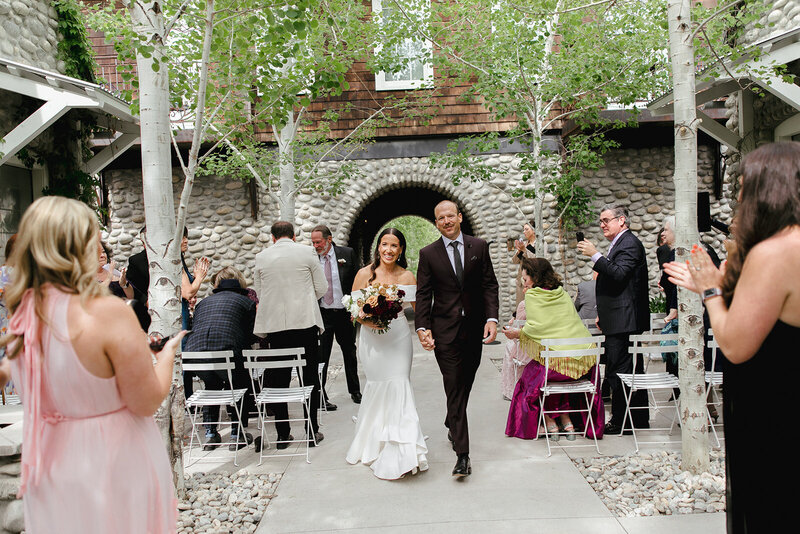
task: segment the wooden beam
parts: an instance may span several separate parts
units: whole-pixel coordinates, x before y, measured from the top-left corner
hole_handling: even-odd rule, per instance
[[[120,136],[102,150],[82,166],[85,173],[92,175],[98,173],[138,141],[140,137],[138,133],[125,133]]]
[[[700,121],[699,128],[717,141],[726,145],[735,151],[739,151],[739,144],[741,140],[736,134],[701,111],[697,110],[697,117]]]
[[[4,164],[8,160],[35,138],[43,131],[72,108],[66,103],[55,100],[51,100],[46,102],[21,123],[17,126],[2,139],[0,139],[0,165]]]

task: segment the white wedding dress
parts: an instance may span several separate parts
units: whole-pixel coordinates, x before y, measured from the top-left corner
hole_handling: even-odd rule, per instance
[[[361,327],[358,342],[358,352],[367,380],[358,414],[354,438],[346,457],[347,463],[354,464],[360,462],[371,467],[377,478],[389,480],[401,478],[406,473],[428,470],[427,449],[420,425],[410,381],[410,373],[413,353],[411,333],[405,315],[401,315],[393,321],[387,333],[379,334],[369,327]],[[415,301],[416,285],[400,285],[399,288],[405,291],[404,303]],[[359,291],[354,291],[352,295],[357,299]]]

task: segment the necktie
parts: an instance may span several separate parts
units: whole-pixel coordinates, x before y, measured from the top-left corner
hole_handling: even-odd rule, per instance
[[[324,269],[324,273],[328,284],[328,289],[326,293],[323,298],[323,302],[328,305],[333,304],[333,285],[330,258],[327,254],[325,257]]]
[[[456,241],[452,241],[450,245],[452,246],[453,250],[455,269],[456,276],[460,285],[463,284],[463,267],[461,257],[458,246],[460,242]]]

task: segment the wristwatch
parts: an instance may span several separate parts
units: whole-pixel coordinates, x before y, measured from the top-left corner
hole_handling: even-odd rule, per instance
[[[722,296],[722,291],[719,287],[714,287],[704,290],[702,293],[702,298],[703,302],[710,298],[717,296]]]

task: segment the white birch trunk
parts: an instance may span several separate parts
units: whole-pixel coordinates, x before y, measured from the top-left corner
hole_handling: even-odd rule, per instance
[[[697,226],[697,126],[695,102],[695,69],[690,10],[690,0],[668,0],[668,9],[670,48],[674,88],[675,156],[675,171],[674,175],[676,222],[676,262],[688,260],[691,245],[700,241]],[[709,468],[709,453],[704,375],[702,302],[696,293],[678,288],[679,336],[680,413],[682,429],[682,468],[693,473],[706,472]]]
[[[272,127],[278,144],[279,154],[279,175],[280,191],[279,195],[280,215],[280,220],[295,223],[295,203],[296,189],[295,184],[294,143],[297,127],[297,122],[293,111],[289,111],[286,125],[279,130],[276,126]]]
[[[139,84],[143,192],[147,232],[144,240],[149,262],[150,284],[148,291],[148,304],[152,318],[150,333],[167,336],[180,330],[180,241],[176,241],[176,226],[172,182],[169,110],[169,80],[168,69],[162,65],[165,32],[163,16],[158,1],[140,1],[129,4],[132,26],[138,34],[146,37],[146,42],[155,49],[149,58],[137,53]],[[180,497],[184,491],[182,448],[183,407],[181,402],[178,418],[174,412],[176,388],[173,387],[155,416],[169,455],[177,492]],[[173,379],[180,378],[178,368]],[[154,70],[155,61],[159,66],[158,71]],[[174,422],[179,422],[179,428],[175,428]]]

